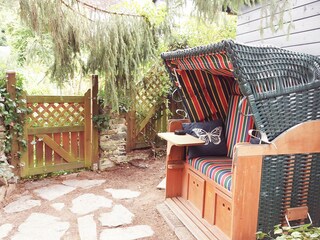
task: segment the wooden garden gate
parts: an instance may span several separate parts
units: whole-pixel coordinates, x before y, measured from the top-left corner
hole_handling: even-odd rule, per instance
[[[92,78],[92,90],[88,90],[83,96],[26,96],[27,106],[32,110],[32,114],[28,115],[26,125],[24,129],[25,137],[27,144],[27,148],[22,155],[20,163],[20,176],[24,177],[32,175],[54,172],[79,168],[90,167],[98,161],[98,131],[93,127],[92,116],[98,112],[97,100],[98,78],[95,74]]]

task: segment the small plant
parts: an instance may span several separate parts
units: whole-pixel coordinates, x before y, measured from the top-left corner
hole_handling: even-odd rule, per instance
[[[273,234],[261,232],[261,231],[256,233],[257,239],[265,240],[269,239],[282,240],[305,240],[320,239],[320,227],[312,227],[311,224],[306,224],[296,228],[283,227],[279,224],[274,227],[274,229]]]
[[[105,113],[106,114],[101,114],[94,116],[93,117],[93,121],[94,125],[99,131],[108,129],[109,127],[109,123],[110,117],[109,115]]]
[[[10,165],[7,161],[7,159],[5,155],[3,153],[0,157],[0,186],[3,185],[2,182],[6,185],[8,184],[8,180],[9,180],[14,177],[14,175],[12,171],[13,166]]]

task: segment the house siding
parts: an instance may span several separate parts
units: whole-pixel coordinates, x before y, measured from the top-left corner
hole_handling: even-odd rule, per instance
[[[241,43],[245,43],[251,45],[272,45],[294,51],[302,52],[315,55],[320,57],[320,0],[292,0],[292,7],[291,11],[286,11],[284,15],[284,22],[283,29],[275,32],[272,32],[270,28],[266,27],[269,17],[266,17],[261,20],[261,5],[257,5],[252,7],[246,7],[242,9],[238,17],[237,34],[236,40]],[[288,36],[288,27],[290,20],[290,15],[291,13],[293,28],[290,29],[290,33]],[[263,35],[260,34],[261,26],[263,26]]]

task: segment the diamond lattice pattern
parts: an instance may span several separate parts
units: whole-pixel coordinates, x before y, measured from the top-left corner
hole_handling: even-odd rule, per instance
[[[29,127],[53,127],[76,126],[84,126],[84,103],[33,103],[27,105],[32,109],[33,113],[29,117]]]

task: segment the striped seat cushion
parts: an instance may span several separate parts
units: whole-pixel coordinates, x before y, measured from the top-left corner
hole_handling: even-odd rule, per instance
[[[232,174],[231,171],[232,164],[232,160],[228,158],[219,158],[212,156],[205,156],[207,157],[202,157],[190,159],[188,161],[191,166],[195,169],[197,170],[228,190],[231,191]]]

